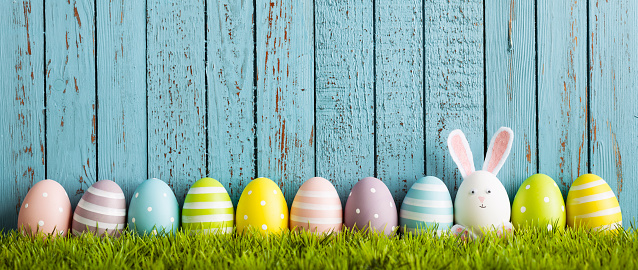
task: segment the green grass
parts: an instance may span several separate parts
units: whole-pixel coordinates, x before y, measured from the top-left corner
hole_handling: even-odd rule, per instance
[[[428,234],[395,236],[391,238],[358,232],[345,232],[325,237],[319,237],[304,233],[287,233],[265,237],[255,234],[242,236],[237,234],[196,236],[181,233],[167,237],[142,237],[126,234],[119,238],[99,237],[87,234],[80,237],[70,237],[59,239],[30,238],[13,231],[0,234],[0,268],[91,268],[95,269],[128,268],[156,269],[195,268],[233,268],[246,269],[297,268],[314,269],[331,268],[350,269],[377,268],[382,269],[405,268],[424,268],[431,269],[450,268],[532,268],[555,269],[580,268],[622,268],[633,269],[638,267],[638,233],[634,230],[620,231],[613,233],[598,233],[581,230],[549,231],[537,229],[525,229],[508,238],[501,238],[491,235],[479,241],[463,242],[453,237],[436,238]]]

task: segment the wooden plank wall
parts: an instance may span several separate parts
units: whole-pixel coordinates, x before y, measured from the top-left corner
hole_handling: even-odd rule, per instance
[[[590,1],[370,0],[268,0],[236,1],[220,0],[139,2],[75,0],[61,1],[11,1],[0,12],[0,94],[0,196],[0,228],[15,228],[19,206],[31,185],[47,177],[64,184],[74,204],[94,181],[111,178],[122,186],[128,198],[139,183],[150,176],[163,179],[172,187],[181,203],[191,183],[206,175],[223,182],[236,205],[244,186],[254,177],[269,177],[280,185],[289,205],[302,182],[316,174],[334,182],[344,204],[350,189],[361,178],[374,175],[386,183],[399,205],[413,181],[427,174],[440,177],[454,195],[462,179],[448,153],[446,140],[450,131],[460,127],[468,137],[477,168],[481,168],[488,141],[500,126],[511,126],[517,134],[511,156],[499,175],[512,199],[520,183],[537,171],[555,178],[565,197],[574,178],[589,171],[604,177],[619,197],[626,225],[638,216],[634,192],[638,192],[638,170],[634,165],[638,159],[638,75],[638,47],[632,41],[638,40],[638,4],[631,0]]]

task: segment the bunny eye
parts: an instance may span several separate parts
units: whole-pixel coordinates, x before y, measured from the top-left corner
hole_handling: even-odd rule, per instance
[[[470,193],[473,194],[477,193],[476,192],[473,188]]]
[[[491,190],[489,189],[487,189],[486,192],[487,194],[491,194]]]

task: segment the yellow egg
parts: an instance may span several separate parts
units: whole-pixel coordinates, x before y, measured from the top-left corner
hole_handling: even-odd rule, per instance
[[[251,227],[263,234],[269,233],[280,233],[288,228],[288,216],[289,214],[287,204],[281,191],[275,182],[267,178],[257,178],[250,182],[243,191],[237,206],[236,219],[237,232],[242,233]]]
[[[598,230],[606,230],[615,229],[622,226],[622,215],[618,201],[610,187],[601,177],[591,174],[586,174],[577,178],[572,185],[569,191],[566,204],[567,210],[567,224],[571,227],[581,227],[590,228]]]

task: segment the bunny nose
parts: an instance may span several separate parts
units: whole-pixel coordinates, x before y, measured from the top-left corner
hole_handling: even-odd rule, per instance
[[[485,199],[486,198],[481,196],[477,198],[479,199],[481,203],[483,203]]]

